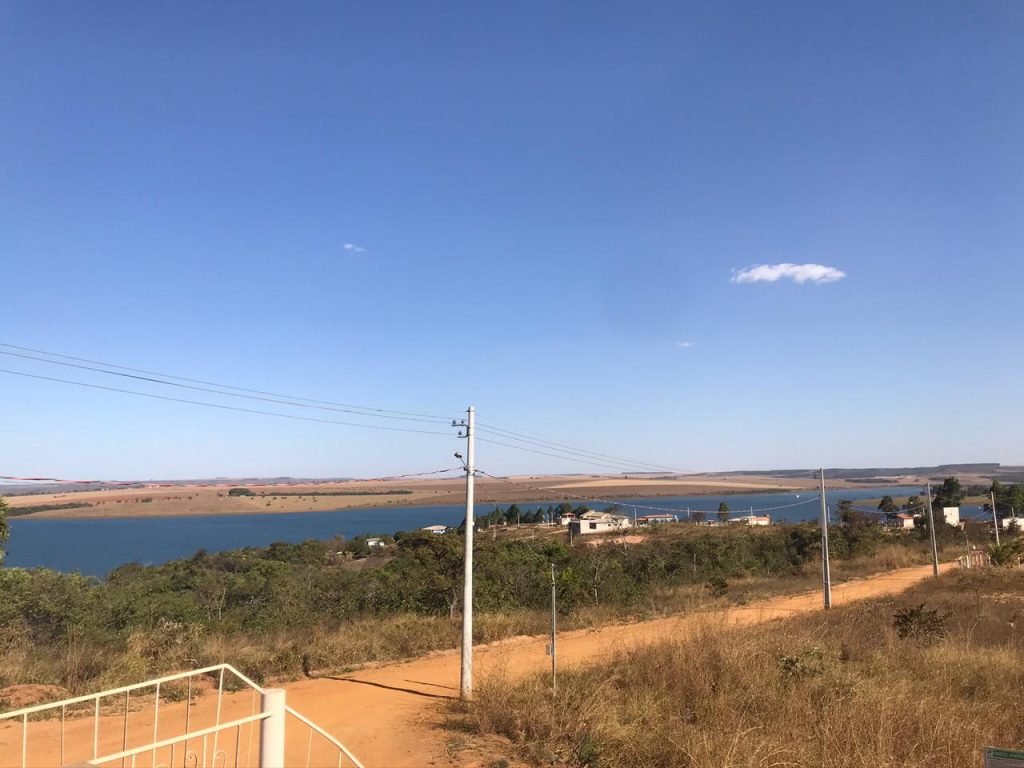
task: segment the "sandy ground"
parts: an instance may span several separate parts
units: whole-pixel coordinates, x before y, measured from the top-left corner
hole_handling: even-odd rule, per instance
[[[374,507],[394,507],[465,503],[465,480],[459,477],[452,479],[372,482],[364,481],[277,485],[245,484],[256,496],[228,496],[229,489],[240,484],[208,485],[151,485],[146,487],[10,496],[6,499],[13,509],[39,505],[80,503],[87,506],[32,513],[34,518],[114,518],[304,512]],[[564,500],[574,503],[585,502],[587,496],[606,498],[634,497],[639,494],[648,497],[781,490],[799,490],[815,488],[813,479],[785,479],[751,476],[734,479],[711,475],[678,478],[631,478],[592,476],[567,476],[517,477],[506,480],[479,478],[476,483],[476,498],[479,503],[506,503],[536,500]],[[409,491],[401,494],[381,494],[395,490]],[[346,495],[316,495],[336,491]]]
[[[457,650],[397,664],[368,668],[346,675],[305,680],[286,685],[288,704],[342,740],[365,765],[393,768],[432,766],[484,766],[495,756],[478,752],[477,743],[445,727],[445,705],[458,696],[459,658]],[[683,634],[707,622],[738,625],[768,622],[821,609],[820,593],[804,593],[721,611],[564,633],[558,638],[561,667],[610,658],[632,647]],[[521,637],[477,648],[474,657],[477,682],[500,676],[515,679],[548,669],[551,661],[545,654],[546,637]],[[930,565],[898,570],[838,585],[833,589],[834,605],[899,592],[930,576]],[[109,754],[119,749],[126,732],[129,745],[146,743],[154,736],[151,706],[131,713],[126,730],[122,715],[113,713],[100,719],[100,752]],[[59,722],[30,722],[29,766],[53,766],[59,763]],[[289,722],[287,765],[306,765],[306,754],[312,754],[311,766],[336,765],[336,759],[307,737],[309,732]],[[65,728],[65,762],[92,756],[92,719],[70,721]],[[0,724],[0,766],[16,765],[20,757],[21,726]],[[232,761],[237,747],[243,766],[259,741],[244,726],[220,741]],[[251,691],[226,696],[221,716],[223,722],[249,715],[255,706]],[[160,732],[162,739],[183,725],[185,703],[172,703],[160,708]],[[189,709],[193,729],[212,723],[215,696],[206,696]],[[137,765],[151,766],[149,755]],[[164,751],[156,762],[165,762],[169,755]]]

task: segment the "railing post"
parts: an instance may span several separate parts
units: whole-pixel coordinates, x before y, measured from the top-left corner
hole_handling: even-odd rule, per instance
[[[261,701],[261,712],[270,716],[260,721],[260,757],[259,768],[285,768],[285,722],[286,718],[285,689],[266,689],[262,692]]]

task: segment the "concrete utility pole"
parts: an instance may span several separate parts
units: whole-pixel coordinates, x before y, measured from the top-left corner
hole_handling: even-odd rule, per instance
[[[475,409],[471,405],[467,410],[468,417],[465,424],[467,444],[466,467],[466,506],[465,529],[463,616],[461,659],[460,697],[463,701],[472,701],[472,655],[473,633],[473,546],[474,516],[474,477]]]
[[[831,608],[832,602],[828,540],[828,522],[824,469],[820,468],[820,489],[821,507],[820,520],[823,590],[823,603],[826,610]]]
[[[1000,546],[999,522],[996,510],[996,504],[994,495],[994,491],[990,493],[993,520],[995,531],[996,546]]]
[[[930,487],[930,482],[926,482],[926,486],[928,515],[933,565],[933,575],[937,577],[939,574],[939,569],[934,517],[933,514],[932,497]]]
[[[552,681],[552,688],[553,692],[557,692],[557,665],[556,661],[557,657],[556,652],[557,621],[556,606],[556,591],[555,568],[553,562],[551,565],[551,637],[550,646]]]

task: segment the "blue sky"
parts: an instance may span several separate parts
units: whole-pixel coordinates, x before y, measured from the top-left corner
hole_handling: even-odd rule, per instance
[[[1021,403],[1024,263],[1024,5],[1014,2],[800,3],[0,3],[0,249],[4,289],[0,342],[298,396],[447,415],[475,404],[481,417],[605,453],[688,470],[985,461],[1023,464]],[[0,474],[149,478],[230,474],[369,475],[450,467],[456,439],[289,421],[153,400],[0,374]],[[599,467],[482,444],[478,464],[492,472],[593,471]],[[1,368],[246,406],[240,402],[6,357]],[[821,264],[845,275],[829,281],[742,281],[740,269],[778,264]]]

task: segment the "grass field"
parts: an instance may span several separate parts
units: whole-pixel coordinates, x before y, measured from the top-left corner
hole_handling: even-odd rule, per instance
[[[1024,648],[1018,623],[1024,616],[1024,570],[993,570],[954,573],[918,586],[897,598],[880,599],[755,628],[733,628],[710,622],[684,637],[623,653],[606,665],[563,672],[555,696],[545,675],[512,686],[493,679],[479,696],[474,708],[455,717],[474,732],[507,738],[509,752],[532,764],[584,766],[671,766],[765,768],[770,766],[948,768],[981,765],[984,745],[1021,746],[1024,742],[1020,692],[1024,683]]]

